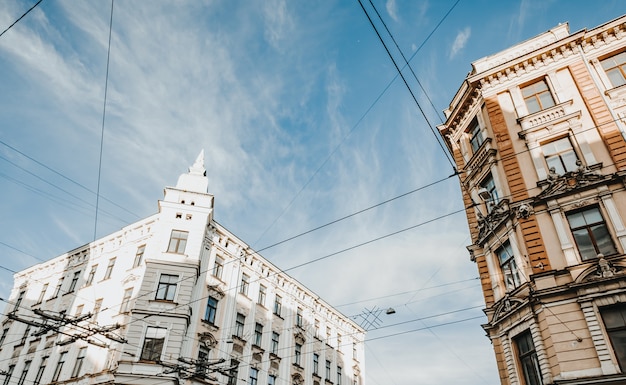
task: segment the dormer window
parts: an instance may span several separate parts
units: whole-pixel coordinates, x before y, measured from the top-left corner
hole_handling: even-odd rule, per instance
[[[521,88],[522,94],[528,110],[529,114],[544,110],[555,105],[555,101],[544,78],[538,81],[525,86]]]
[[[481,128],[478,122],[477,118],[474,118],[471,123],[469,127],[468,132],[470,135],[470,142],[472,149],[472,153],[476,153],[484,141],[484,139]]]
[[[618,87],[622,85],[626,84],[626,51],[625,51],[618,54],[605,59],[600,61],[601,64],[613,87]]]

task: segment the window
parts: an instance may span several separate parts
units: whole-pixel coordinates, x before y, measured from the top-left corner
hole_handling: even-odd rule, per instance
[[[13,370],[14,372],[15,365],[10,365],[5,375],[5,379],[4,380],[3,385],[8,385],[12,376]]]
[[[275,332],[272,332],[271,351],[271,353],[276,354],[278,353],[279,341],[279,337],[280,337],[279,333]]]
[[[188,232],[176,230],[172,230],[169,244],[167,252],[182,254],[185,252],[186,243],[187,243]]]
[[[331,364],[330,360],[326,360],[325,363],[325,378],[330,381],[331,369]]]
[[[0,348],[1,348],[8,334],[9,328],[4,328],[0,337]]]
[[[498,257],[504,280],[505,285],[507,290],[512,290],[520,285],[520,281],[518,269],[515,260],[512,248],[509,241],[506,241],[501,247],[497,249],[496,253]]]
[[[47,291],[48,285],[48,283],[45,283],[43,286],[38,298],[37,303],[38,304],[42,302],[43,302],[43,300]]]
[[[85,283],[85,286],[87,286],[91,285],[94,279],[97,268],[98,265],[93,265],[91,269],[87,279]]]
[[[141,355],[139,360],[151,361],[155,361],[160,360],[161,354],[164,347],[165,338],[167,330],[166,328],[154,327],[147,327]]]
[[[23,385],[29,370],[31,363],[31,361],[26,361],[23,368],[22,372],[18,381],[18,385]]]
[[[67,354],[67,352],[62,352],[59,357],[59,359],[53,375],[52,380],[54,382],[58,381],[59,378],[64,365]]]
[[[470,142],[472,149],[472,153],[476,153],[476,152],[480,147],[484,141],[484,140],[481,128],[478,122],[477,118],[474,118],[471,123],[468,131],[470,134]]]
[[[572,233],[581,256],[582,260],[587,260],[596,258],[599,253],[606,255],[615,254],[616,250],[605,222],[604,221],[598,207],[592,207],[584,210],[566,214]]]
[[[542,383],[538,360],[536,352],[530,331],[527,331],[513,338],[517,349],[519,360],[525,381],[525,385],[541,385]]]
[[[265,305],[266,293],[267,290],[265,286],[264,285],[260,285],[259,288],[259,292],[258,299],[257,303],[264,306]]]
[[[257,322],[255,325],[255,340],[254,344],[258,346],[261,346],[262,342],[263,326],[263,325]]]
[[[547,143],[541,145],[542,150],[549,170],[554,167],[556,174],[562,175],[568,172],[572,172],[577,170],[577,166],[576,162],[578,159],[576,154],[574,151],[571,143],[569,137],[566,137]]]
[[[257,385],[258,375],[258,369],[252,367],[251,369],[250,367],[250,385]]]
[[[248,274],[243,273],[242,276],[240,288],[239,292],[242,294],[247,296],[248,292],[250,278]]]
[[[103,300],[101,297],[99,300],[98,298],[94,304],[93,314],[96,318],[101,309]]]
[[[294,363],[299,366],[301,365],[301,364],[302,344],[296,343],[295,346]]]
[[[339,385],[341,385],[342,381],[342,368],[341,366],[337,366],[337,380],[336,384]]]
[[[355,359],[359,358],[357,356],[357,343],[355,342],[353,342],[352,347],[353,355],[353,359],[357,360]]]
[[[133,265],[133,267],[136,267],[140,266],[143,260],[143,256],[145,251],[145,245],[142,245],[137,248],[137,249]]]
[[[125,313],[129,312],[130,308],[130,302],[133,290],[133,288],[129,288],[125,290],[120,308],[120,313]]]
[[[499,203],[499,199],[498,194],[494,180],[492,175],[490,173],[480,184],[481,189],[483,192],[486,190],[487,195],[486,199],[484,198],[488,211],[491,212],[493,208]]]
[[[214,263],[213,272],[212,274],[216,277],[221,279],[222,277],[224,263],[224,259],[218,256],[217,255]]]
[[[52,297],[53,298],[59,297],[58,296],[61,290],[63,284],[64,278],[60,278],[58,283],[55,289],[55,291]]]
[[[43,356],[42,361],[38,369],[33,385],[39,385],[47,364],[48,357],[44,357]]]
[[[626,306],[622,304],[599,309],[610,341],[617,360],[622,371],[623,372],[626,368]]]
[[[545,109],[556,105],[545,80],[543,79],[532,84],[526,86],[521,89],[529,114],[531,114]]]
[[[84,304],[81,304],[76,307],[75,316],[76,317],[77,317],[83,314],[84,306]]]
[[[304,326],[303,325],[303,321],[302,308],[297,308],[296,319],[296,325],[300,327]]]
[[[626,84],[626,52],[622,52],[614,56],[601,60],[601,64],[609,79],[613,87],[617,87]]]
[[[20,345],[24,345],[30,333],[31,329],[31,325],[27,325],[23,335],[22,336],[20,343]]]
[[[70,293],[74,291],[76,287],[78,281],[80,277],[80,271],[76,271],[78,272],[74,272],[74,274],[68,290],[67,293]]]
[[[209,352],[210,352],[208,348],[200,344],[198,355],[198,362],[196,366],[196,371],[195,369],[196,374],[201,376],[205,376],[209,374],[209,362],[208,364],[209,356]]]
[[[319,354],[315,353],[313,355],[313,374],[318,375],[319,371]]]
[[[106,280],[110,278],[116,261],[116,258],[111,258],[107,266],[103,280]]]
[[[230,364],[230,371],[228,381],[228,385],[237,385],[238,373],[239,363],[237,360],[231,359]]]
[[[243,337],[243,333],[245,321],[245,317],[242,313],[237,313],[236,319],[235,332],[235,336],[242,338]]]
[[[282,307],[282,300],[281,296],[277,295],[276,294],[274,305],[274,314],[275,314],[279,316],[281,315]]]
[[[27,291],[20,291],[19,295],[14,304],[13,312],[17,311],[19,308],[26,292]]]
[[[155,299],[157,300],[174,301],[175,295],[178,279],[178,275],[161,274],[159,282]]]
[[[71,376],[72,378],[77,377],[81,374],[80,373],[86,354],[87,347],[81,347],[79,351],[76,360],[73,371]]]
[[[268,375],[268,385],[275,385],[276,381],[276,376],[272,375]]]
[[[215,324],[216,315],[218,303],[217,299],[211,296],[209,296],[207,303],[207,308],[206,308],[204,320],[213,325]]]

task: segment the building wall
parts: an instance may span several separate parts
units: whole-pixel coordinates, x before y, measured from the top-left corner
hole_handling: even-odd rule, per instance
[[[456,161],[472,239],[468,249],[480,273],[488,320],[484,327],[493,343],[502,384],[597,383],[621,383],[626,380],[621,368],[626,369],[626,344],[615,337],[623,330],[611,323],[618,311],[626,312],[619,300],[624,294],[626,236],[626,193],[623,179],[626,163],[626,53],[626,17],[622,17],[595,28],[570,34],[566,23],[504,51],[471,63],[473,68],[446,111],[446,121],[439,129]],[[621,63],[610,77],[605,67],[610,59]]]

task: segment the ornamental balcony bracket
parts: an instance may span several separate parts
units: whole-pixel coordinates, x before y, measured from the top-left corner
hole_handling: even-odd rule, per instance
[[[478,244],[481,245],[490,233],[497,230],[505,221],[511,217],[513,213],[509,205],[509,199],[502,199],[497,205],[493,207],[487,216],[483,216],[478,210]]]

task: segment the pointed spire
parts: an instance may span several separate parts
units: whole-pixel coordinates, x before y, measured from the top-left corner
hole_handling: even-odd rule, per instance
[[[181,174],[176,185],[176,188],[181,190],[190,191],[201,193],[208,193],[208,180],[206,176],[206,170],[204,164],[204,150],[201,150],[193,165],[189,167],[188,173]]]

